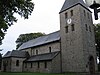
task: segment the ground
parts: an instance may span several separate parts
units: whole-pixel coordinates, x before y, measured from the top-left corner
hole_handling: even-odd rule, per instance
[[[0,72],[0,75],[89,75],[91,74],[81,73],[71,73],[59,74],[53,74],[41,73],[12,73],[4,72]],[[100,73],[98,74],[92,74],[95,75],[100,75]]]
[[[79,73],[71,73],[59,74],[53,74],[41,73],[11,73],[5,72],[1,72],[0,75],[87,75],[82,73],[81,74]]]

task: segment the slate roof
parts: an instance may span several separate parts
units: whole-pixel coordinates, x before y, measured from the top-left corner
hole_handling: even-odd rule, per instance
[[[77,4],[81,4],[87,8],[89,7],[82,1],[84,0],[65,0],[65,2],[63,6],[60,11],[60,13],[73,6]]]
[[[5,58],[12,57],[16,57],[25,58],[29,56],[28,52],[24,51],[12,50],[14,51],[9,51],[2,57]]]
[[[60,40],[60,33],[61,32],[57,31],[56,32],[43,36],[29,41],[21,45],[18,49],[19,50],[25,49],[28,48],[34,47],[45,44],[56,41]]]
[[[42,61],[47,60],[51,60],[60,53],[59,52],[59,51],[56,52],[48,53],[36,55],[34,55],[24,62],[29,62]]]

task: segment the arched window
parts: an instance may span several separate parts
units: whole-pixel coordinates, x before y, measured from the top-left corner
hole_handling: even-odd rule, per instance
[[[73,23],[71,26],[72,31],[75,31],[75,28]]]
[[[43,67],[47,68],[47,62],[45,60],[44,64],[45,66]]]
[[[51,47],[49,47],[49,51],[51,54]]]
[[[86,13],[84,9],[84,16],[86,16]]]
[[[68,33],[68,26],[65,27],[65,32]]]
[[[73,10],[70,11],[71,15],[72,17],[73,15]]]
[[[36,55],[38,55],[38,50],[36,50]]]
[[[65,15],[65,19],[68,18],[68,13],[66,11]]]
[[[85,25],[86,29],[86,31],[88,31],[88,27],[86,23]]]
[[[19,60],[16,61],[16,66],[19,66]]]

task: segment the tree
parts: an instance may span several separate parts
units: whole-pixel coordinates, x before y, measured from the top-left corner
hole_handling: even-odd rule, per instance
[[[16,49],[17,49],[24,43],[28,41],[36,38],[47,34],[39,32],[38,33],[34,33],[22,34],[17,38],[16,43],[17,44]]]
[[[98,25],[95,25],[95,33],[96,45],[96,50],[97,50],[99,54],[98,55],[100,61],[100,24],[96,24]]]
[[[22,17],[24,17],[24,19],[28,19],[29,15],[31,15],[32,12],[34,7],[34,5],[31,1],[33,0],[0,0],[0,44],[2,44],[2,39],[3,41],[6,32],[8,28],[12,25],[13,25],[14,22],[17,22],[18,19],[13,15],[16,14],[17,14],[21,16]]]

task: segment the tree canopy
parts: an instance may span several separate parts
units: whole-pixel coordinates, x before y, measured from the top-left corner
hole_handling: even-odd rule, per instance
[[[33,0],[0,0],[0,44],[2,44],[2,39],[3,41],[6,32],[8,28],[12,25],[13,25],[14,22],[17,22],[18,19],[14,16],[15,13],[21,16],[22,17],[24,17],[24,19],[28,19],[29,15],[31,15],[32,12],[34,7],[34,5],[31,1]]]
[[[19,36],[16,41],[17,47],[16,45],[16,49],[17,49],[24,43],[28,41],[36,38],[47,34],[39,32],[37,33],[33,33],[23,34],[19,35]]]

